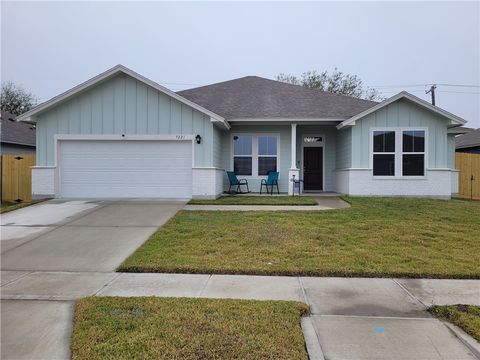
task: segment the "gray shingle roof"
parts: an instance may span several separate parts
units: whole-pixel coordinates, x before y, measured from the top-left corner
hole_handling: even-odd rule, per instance
[[[178,94],[228,119],[249,118],[269,118],[342,119],[346,119],[367,109],[377,104],[376,102],[364,100],[342,95],[330,93],[316,89],[311,89],[255,76],[249,76],[232,80],[186,90],[178,92]]]
[[[465,134],[457,136],[455,139],[455,145],[456,149],[468,148],[473,147],[480,146],[480,128]]]
[[[36,146],[36,132],[34,126],[30,124],[21,122],[15,121],[15,116],[7,112],[1,111],[0,136],[2,143],[8,143],[31,146]]]

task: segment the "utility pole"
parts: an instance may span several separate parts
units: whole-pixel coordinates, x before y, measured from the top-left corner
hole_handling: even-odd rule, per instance
[[[431,101],[433,106],[435,106],[435,89],[438,87],[434,84],[429,88],[431,89],[425,92],[426,94],[431,93]]]

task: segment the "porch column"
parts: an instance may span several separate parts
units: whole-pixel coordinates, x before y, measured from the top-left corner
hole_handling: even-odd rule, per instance
[[[294,189],[293,178],[294,176],[297,181],[299,178],[299,169],[297,168],[296,149],[296,139],[297,135],[296,130],[297,124],[292,122],[291,127],[291,166],[288,173],[288,193],[289,195],[293,195]]]
[[[297,124],[293,123],[291,125],[291,165],[290,169],[292,170],[297,168],[296,161],[296,130]]]

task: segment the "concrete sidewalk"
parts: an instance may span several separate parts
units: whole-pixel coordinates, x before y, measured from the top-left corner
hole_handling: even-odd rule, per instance
[[[2,271],[2,314],[16,324],[14,331],[2,331],[2,342],[5,358],[16,354],[8,352],[22,340],[18,335],[29,336],[31,347],[35,345],[34,339],[39,336],[31,326],[29,319],[21,314],[44,303],[50,308],[58,305],[58,312],[49,312],[38,314],[46,325],[55,323],[55,328],[50,336],[54,336],[58,331],[58,324],[63,324],[64,331],[70,331],[73,300],[86,296],[148,296],[286,300],[302,301],[310,305],[312,314],[302,322],[311,358],[345,359],[362,358],[400,359],[413,358],[438,359],[452,358],[459,359],[475,359],[475,350],[480,357],[480,350],[466,344],[441,322],[431,317],[425,310],[427,306],[434,304],[454,304],[459,303],[480,305],[480,280],[379,279],[347,278],[281,277],[232,275],[184,274],[151,274],[68,272],[36,272]],[[68,354],[69,338],[48,349],[57,354]],[[14,317],[11,307],[20,306],[11,300],[22,300],[24,310]],[[41,341],[49,338],[48,333],[42,335]]]
[[[244,205],[186,205],[183,210],[202,211],[318,211],[339,209],[352,207],[351,205],[337,196],[316,196],[315,199],[318,205]]]

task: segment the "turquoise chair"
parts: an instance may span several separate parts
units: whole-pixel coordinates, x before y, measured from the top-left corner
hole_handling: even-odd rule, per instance
[[[230,193],[232,188],[236,188],[235,192],[238,193],[242,194],[246,193],[250,193],[250,192],[247,179],[238,179],[236,175],[233,171],[227,171],[227,174],[230,184],[228,192]],[[241,190],[241,186],[246,186],[247,190],[247,192],[242,192]]]
[[[262,189],[265,185],[266,189],[268,195],[269,191],[268,187],[270,186],[270,194],[273,195],[273,189],[275,185],[277,189],[277,194],[279,194],[279,189],[278,182],[279,172],[271,171],[267,173],[269,174],[268,175],[267,179],[262,179],[261,182],[260,194],[262,194]]]

